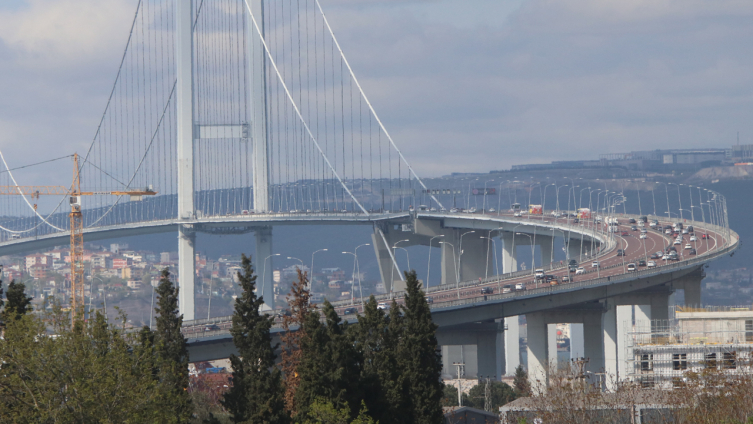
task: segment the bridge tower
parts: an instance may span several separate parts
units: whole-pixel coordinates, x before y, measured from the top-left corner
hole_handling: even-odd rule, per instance
[[[193,18],[195,14],[192,0],[176,0],[176,47],[177,81],[176,89],[177,119],[178,197],[178,220],[193,221],[196,217],[194,198],[194,142],[197,137],[194,116],[194,77],[193,73],[194,49]],[[247,20],[248,47],[247,56],[250,86],[248,96],[250,107],[248,119],[253,150],[253,208],[258,213],[269,212],[269,161],[268,148],[265,50],[258,33],[264,34],[262,0],[250,0],[249,5],[259,27],[258,32],[250,16]],[[195,229],[193,224],[187,222],[179,226],[178,248],[179,256],[179,300],[180,310],[185,320],[195,320]],[[257,272],[265,256],[271,254],[272,247],[271,228],[266,228],[256,232],[256,266]],[[274,304],[272,273],[268,272],[264,275],[260,290],[271,300],[266,302],[272,308]],[[273,258],[269,258],[268,266],[272,267]]]

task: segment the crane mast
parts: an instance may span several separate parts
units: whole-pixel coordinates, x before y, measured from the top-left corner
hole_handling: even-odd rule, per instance
[[[74,317],[79,314],[83,315],[83,308],[85,304],[84,297],[84,259],[83,220],[81,210],[80,170],[79,168],[78,155],[74,153],[73,182],[72,180],[70,203],[71,207],[70,218],[70,252],[71,274],[71,310]]]
[[[79,157],[74,153],[73,158],[74,165],[73,170],[72,183],[70,188],[63,186],[0,186],[0,195],[30,195],[35,202],[33,208],[36,214],[37,205],[36,201],[42,195],[69,195],[71,209],[70,216],[70,245],[71,283],[71,303],[72,319],[74,323],[78,316],[83,318],[85,302],[84,292],[85,282],[83,223],[81,196],[104,195],[129,196],[132,201],[142,200],[142,196],[152,196],[158,194],[150,188],[139,190],[103,191],[89,192],[81,192]]]

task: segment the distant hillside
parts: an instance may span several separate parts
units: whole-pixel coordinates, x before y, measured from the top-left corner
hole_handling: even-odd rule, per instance
[[[739,166],[726,166],[703,168],[687,179],[688,182],[713,182],[729,180],[742,180],[753,179],[753,165],[743,165]]]

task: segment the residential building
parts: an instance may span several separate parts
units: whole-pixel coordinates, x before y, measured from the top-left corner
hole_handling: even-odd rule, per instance
[[[120,269],[128,267],[132,265],[133,263],[131,259],[129,258],[113,258],[112,268],[115,269]]]
[[[25,257],[25,261],[26,269],[29,270],[32,266],[39,265],[47,267],[53,263],[50,256],[42,254],[32,254],[34,255],[29,255]]]
[[[675,313],[675,319],[667,321],[637,321],[627,333],[626,345],[628,350],[627,358],[631,362],[627,367],[629,379],[640,382],[641,387],[667,389],[683,384],[687,373],[691,372],[698,373],[705,370],[712,369],[731,374],[748,373],[752,372],[753,348],[753,310],[750,306],[736,307],[719,307],[691,308],[677,306]]]

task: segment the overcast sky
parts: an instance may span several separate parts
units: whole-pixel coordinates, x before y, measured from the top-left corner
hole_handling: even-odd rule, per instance
[[[662,148],[727,147],[735,143],[738,130],[741,143],[753,143],[753,1],[742,0],[321,0],[349,60],[394,138],[422,176],[509,168],[513,164],[598,157],[599,153]],[[137,0],[0,0],[0,149],[14,166],[83,151],[91,140],[113,82]],[[18,183],[43,183],[50,170],[39,170]]]

